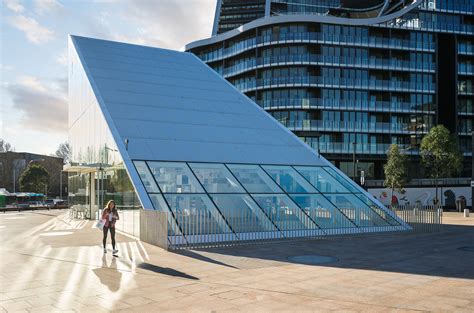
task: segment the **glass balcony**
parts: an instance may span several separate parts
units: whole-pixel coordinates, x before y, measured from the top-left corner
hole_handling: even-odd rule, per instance
[[[432,42],[422,42],[414,40],[406,40],[394,38],[388,38],[338,35],[324,34],[313,32],[307,32],[303,33],[291,33],[276,35],[268,35],[250,38],[233,44],[229,47],[225,49],[217,49],[211,52],[198,54],[204,62],[210,62],[233,56],[241,53],[247,50],[262,46],[277,44],[289,42],[294,43],[301,43],[338,44],[358,46],[369,47],[387,48],[391,49],[425,51],[435,52],[436,43]]]
[[[324,98],[290,98],[286,99],[259,100],[257,103],[266,110],[280,109],[318,109],[341,110],[351,110],[377,112],[417,113],[434,114],[435,110],[430,110],[430,104],[419,104],[407,102],[372,101],[366,100],[348,100]]]
[[[474,65],[470,64],[460,63],[458,63],[458,74],[465,75],[470,75],[470,76],[474,75]]]
[[[314,76],[301,76],[299,77],[281,77],[256,80],[252,78],[242,82],[235,82],[234,85],[243,92],[259,89],[281,87],[306,86],[337,88],[361,89],[376,90],[382,90],[405,91],[412,92],[435,93],[435,84],[431,83],[426,83],[405,81],[387,80],[365,79],[337,78]]]
[[[367,58],[361,58],[338,56],[332,56],[309,54],[305,55],[288,55],[265,57],[247,60],[238,63],[223,70],[224,77],[228,77],[234,75],[257,68],[279,65],[292,65],[299,64],[306,65],[347,66],[353,68],[362,68],[377,69],[396,70],[416,72],[434,72],[437,64],[430,62],[416,62],[391,59]]]
[[[458,45],[458,54],[469,55],[474,55],[474,45],[461,42]]]
[[[386,133],[399,133],[403,134],[422,133],[427,133],[429,129],[428,125],[422,124],[419,125],[406,123],[392,123],[370,122],[335,121],[323,120],[289,120],[281,122],[281,123],[292,131],[309,131],[354,132]]]
[[[321,153],[353,154],[354,146],[352,143],[340,142],[320,142],[319,147]],[[391,144],[367,143],[356,143],[355,148],[356,154],[371,154],[386,155],[389,148]],[[411,145],[398,144],[399,148],[403,151],[404,154],[415,155],[419,155],[419,148]],[[312,142],[307,144],[317,151],[318,147],[317,142]]]

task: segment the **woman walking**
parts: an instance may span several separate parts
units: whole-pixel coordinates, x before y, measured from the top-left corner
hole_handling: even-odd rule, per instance
[[[115,233],[115,224],[118,219],[119,221],[119,216],[116,208],[115,201],[109,200],[107,204],[103,211],[102,216],[102,220],[105,220],[103,231],[103,244],[104,254],[107,253],[106,244],[107,239],[107,235],[110,229],[113,250],[113,254],[119,253],[116,248]]]

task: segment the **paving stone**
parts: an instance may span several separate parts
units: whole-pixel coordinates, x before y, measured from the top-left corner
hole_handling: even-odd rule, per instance
[[[458,250],[457,247],[472,245],[474,238],[474,219],[463,219],[453,215],[444,218],[452,223],[441,233],[417,234],[382,234],[374,236],[235,247],[215,248],[175,253],[167,251],[119,234],[117,237],[121,254],[118,258],[103,254],[100,247],[100,233],[91,227],[91,222],[75,222],[70,225],[61,221],[65,218],[30,213],[26,219],[6,220],[0,214],[0,224],[10,223],[8,235],[0,246],[0,252],[10,257],[0,263],[0,312],[11,312],[25,310],[32,312],[106,312],[115,311],[138,312],[170,311],[175,312],[331,312],[401,312],[424,311],[472,312],[474,307],[474,269],[467,260],[472,259],[472,252]],[[287,262],[288,255],[315,255],[335,256],[340,262],[317,266]],[[43,232],[55,230],[71,232],[70,235],[51,237],[38,236]]]

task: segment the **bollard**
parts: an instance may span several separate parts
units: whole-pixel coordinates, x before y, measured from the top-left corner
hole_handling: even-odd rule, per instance
[[[470,217],[469,216],[469,209],[464,209],[464,218]]]

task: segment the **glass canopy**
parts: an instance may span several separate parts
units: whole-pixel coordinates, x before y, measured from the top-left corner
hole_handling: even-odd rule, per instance
[[[249,234],[259,234],[259,238],[270,238],[292,236],[306,236],[310,234],[328,234],[341,229],[361,232],[371,228],[378,231],[385,230],[402,225],[390,211],[380,206],[363,192],[355,183],[345,178],[335,170],[327,166],[304,166],[240,164],[134,161],[135,166],[156,210],[168,212],[169,236],[180,236],[189,241],[210,240],[211,236],[222,236],[231,240],[245,240]]]

